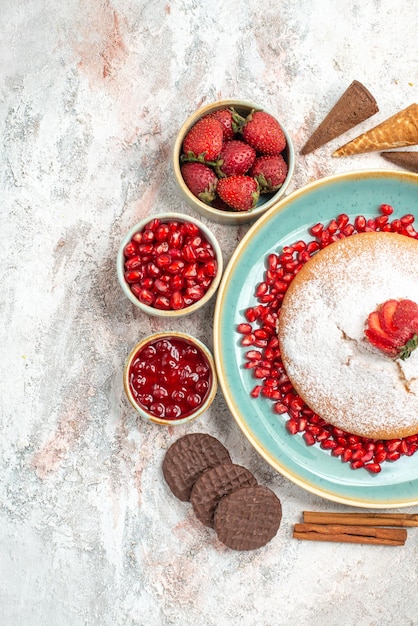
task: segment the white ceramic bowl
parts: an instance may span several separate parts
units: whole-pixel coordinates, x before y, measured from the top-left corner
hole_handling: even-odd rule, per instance
[[[218,384],[216,370],[213,357],[206,345],[196,338],[181,332],[174,331],[157,333],[146,337],[139,342],[131,351],[126,362],[123,374],[124,389],[129,401],[142,418],[157,424],[171,426],[185,424],[195,419],[207,410],[214,400],[217,390]],[[201,359],[209,369],[205,375],[208,385],[208,390],[202,396],[202,401],[196,408],[185,411],[183,417],[168,419],[158,416],[137,400],[131,386],[131,367],[135,362],[138,354],[149,345],[156,346],[160,341],[179,341],[183,345],[191,346],[196,349]],[[161,385],[165,386],[164,372],[157,372],[156,378]],[[176,368],[172,364],[168,364],[167,369],[169,376]],[[182,383],[176,383],[176,391],[181,390]],[[144,357],[144,363],[149,363],[151,359]],[[147,376],[145,371],[141,370],[141,375]],[[177,368],[182,367],[179,359]],[[169,383],[166,388],[170,391]]]
[[[205,305],[212,297],[215,293],[219,285],[223,270],[223,262],[221,249],[215,237],[210,230],[200,221],[193,217],[178,213],[171,212],[149,216],[132,227],[125,236],[120,245],[117,258],[117,273],[119,282],[126,297],[136,306],[149,315],[167,318],[176,318],[191,314]],[[135,234],[143,231],[146,225],[155,219],[159,219],[162,223],[174,222],[185,223],[191,223],[197,226],[206,239],[211,245],[214,251],[217,264],[217,271],[210,285],[204,295],[198,300],[183,308],[177,309],[162,309],[151,306],[140,301],[134,294],[131,289],[129,284],[125,278],[125,248]]]
[[[287,176],[283,184],[277,192],[271,194],[261,195],[256,207],[250,211],[242,212],[220,210],[206,204],[198,198],[189,190],[184,181],[181,172],[180,156],[182,152],[183,141],[190,128],[202,117],[220,109],[232,107],[242,116],[247,116],[252,109],[265,110],[257,104],[239,100],[223,100],[206,105],[195,112],[185,121],[176,138],[172,155],[175,180],[182,195],[186,202],[201,215],[216,222],[231,225],[237,225],[254,221],[278,202],[284,195],[293,175],[295,162],[295,154],[292,140],[288,132],[276,115],[270,113],[279,123],[285,136],[287,145],[283,152],[283,156],[288,166]]]

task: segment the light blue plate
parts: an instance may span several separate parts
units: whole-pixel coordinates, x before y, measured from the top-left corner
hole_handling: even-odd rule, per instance
[[[383,463],[381,473],[374,475],[363,469],[355,470],[317,445],[308,448],[300,435],[290,436],[285,429],[286,416],[277,416],[272,411],[273,403],[265,398],[252,399],[249,393],[257,383],[250,370],[243,368],[245,349],[240,346],[240,336],[236,331],[236,325],[244,320],[244,310],[257,303],[254,295],[255,287],[263,278],[266,255],[300,239],[312,239],[307,229],[317,221],[326,222],[344,212],[353,218],[360,214],[370,218],[379,215],[378,206],[384,202],[395,207],[394,217],[413,212],[418,218],[418,175],[394,171],[361,171],[338,175],[316,181],[289,195],[265,214],[252,226],[235,251],[225,271],[217,296],[214,324],[214,353],[221,387],[229,409],[245,435],[254,447],[275,469],[302,488],[327,499],[354,506],[380,508],[392,508],[418,504],[418,452],[411,457],[404,457],[394,463]]]

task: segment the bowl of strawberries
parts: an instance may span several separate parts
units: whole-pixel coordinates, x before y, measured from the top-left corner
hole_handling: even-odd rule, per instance
[[[205,106],[198,110],[187,119],[178,133],[173,149],[173,165],[175,177],[180,191],[188,204],[202,215],[216,222],[235,225],[254,221],[275,204],[284,195],[294,171],[294,150],[292,141],[285,127],[271,114],[252,103],[236,100],[223,100]]]

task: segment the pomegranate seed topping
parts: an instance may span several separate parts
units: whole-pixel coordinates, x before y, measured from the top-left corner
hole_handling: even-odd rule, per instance
[[[381,466],[379,463],[375,462],[373,463],[368,463],[364,466],[368,471],[376,474],[380,472],[381,470]]]
[[[250,395],[255,398],[258,398],[261,392],[262,388],[262,386],[261,385],[257,385],[257,386],[253,388]]]
[[[278,402],[276,404],[275,402],[273,409],[276,414],[282,414],[287,413],[287,407],[285,404]]]
[[[412,225],[415,220],[415,218],[413,214],[407,214],[403,216],[400,219],[401,224],[405,226],[408,225]]]
[[[244,346],[249,346],[254,344],[256,338],[255,337],[253,333],[249,333],[245,335],[244,335],[242,339],[241,340],[241,345]]]
[[[320,235],[324,228],[324,225],[320,223],[318,223],[316,224],[310,228],[310,233],[316,237]]]
[[[392,214],[394,210],[392,206],[388,204],[381,204],[379,208],[380,208],[381,213],[388,216]]]
[[[252,328],[251,324],[244,323],[240,323],[237,327],[237,331],[242,334],[244,334],[246,335],[251,333],[252,332]]]
[[[360,232],[363,231],[366,227],[366,220],[364,216],[358,216],[355,218],[354,225],[355,229]]]

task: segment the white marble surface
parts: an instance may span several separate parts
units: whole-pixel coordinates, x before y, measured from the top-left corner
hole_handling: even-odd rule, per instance
[[[169,323],[141,316],[123,296],[116,279],[115,258],[119,242],[127,229],[142,217],[173,209],[191,215],[175,187],[170,161],[172,142],[182,121],[201,104],[231,96],[254,101],[277,113],[293,136],[297,152],[332,104],[354,78],[363,82],[376,97],[381,111],[373,118],[377,123],[418,99],[417,37],[418,8],[415,0],[374,0],[339,2],[332,0],[231,0],[207,2],[196,0],[55,0],[2,0],[0,92],[2,232],[1,259],[2,304],[0,383],[0,622],[2,626],[115,626],[183,624],[193,626],[307,625],[411,626],[418,623],[418,529],[412,529],[404,548],[301,542],[291,539],[292,528],[304,509],[343,510],[347,508],[311,495],[279,475],[253,450],[232,419],[220,391],[213,406],[193,427],[166,430],[137,420],[124,397],[121,374],[126,354],[138,339],[151,332],[171,328]],[[277,537],[261,551],[242,553],[226,550],[211,531],[197,523],[189,506],[173,498],[161,479],[161,461],[171,441],[190,430],[213,433],[229,448],[234,461],[246,466],[283,500],[284,519]],[[290,191],[320,176],[356,169],[392,167],[377,154],[332,160],[331,151],[344,142],[338,140],[304,158],[298,157]],[[211,344],[213,303],[203,311],[175,324]],[[227,260],[247,228],[212,224]],[[349,138],[372,125],[364,121]]]

